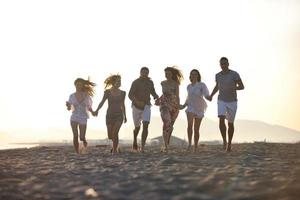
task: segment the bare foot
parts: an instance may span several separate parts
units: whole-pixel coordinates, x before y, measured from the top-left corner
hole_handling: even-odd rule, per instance
[[[194,153],[198,152],[198,147],[196,145],[193,150],[193,154]]]
[[[192,151],[191,150],[191,145],[188,145],[187,149],[185,150],[188,152]]]
[[[135,151],[138,151],[138,147],[137,143],[134,142],[133,145],[132,149]]]
[[[223,150],[226,150],[227,148],[227,142],[223,142]]]
[[[228,144],[226,150],[226,152],[231,152],[231,144]]]
[[[83,145],[86,149],[88,145],[88,144],[86,140],[83,141]]]
[[[163,153],[168,153],[168,148],[164,146],[162,146],[160,152]]]

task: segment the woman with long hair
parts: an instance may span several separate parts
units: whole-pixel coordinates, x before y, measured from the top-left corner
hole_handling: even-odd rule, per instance
[[[189,146],[188,147],[188,152],[191,148],[192,139],[193,133],[193,129],[194,131],[194,152],[196,152],[198,145],[199,138],[200,134],[199,131],[202,119],[203,119],[205,111],[206,111],[207,105],[203,97],[208,98],[209,96],[209,92],[205,83],[201,82],[201,77],[200,72],[196,69],[192,69],[194,70],[191,70],[189,78],[191,83],[187,86],[187,94],[188,92],[187,98],[185,104],[180,106],[180,109],[184,109],[187,106],[186,112],[188,124],[187,130]]]
[[[94,87],[96,84],[87,80],[81,78],[77,78],[74,83],[76,89],[75,93],[74,93],[69,96],[69,100],[66,103],[67,110],[72,110],[72,113],[70,121],[73,134],[73,143],[76,153],[80,153],[79,150],[78,133],[79,131],[79,135],[80,141],[84,142],[83,143],[83,146],[86,148],[88,144],[86,138],[87,120],[89,117],[89,112],[92,112],[92,100],[91,98],[94,94]]]
[[[170,138],[173,130],[173,126],[178,115],[179,111],[179,105],[180,101],[179,94],[179,86],[183,78],[183,76],[180,70],[173,66],[174,67],[168,67],[164,69],[165,73],[166,80],[165,80],[161,82],[162,90],[163,95],[156,101],[156,105],[160,105],[160,110],[161,116],[163,123],[163,130],[164,146],[162,150],[162,152],[168,152],[169,142],[170,144]]]
[[[113,143],[111,151],[112,154],[119,152],[118,143],[119,145],[119,131],[121,126],[123,122],[125,123],[127,122],[125,105],[124,101],[125,101],[126,92],[119,89],[121,85],[121,76],[119,75],[111,75],[104,81],[105,87],[105,91],[102,99],[97,108],[93,114],[95,116],[97,116],[99,111],[107,99],[108,101],[108,106],[106,116],[106,122],[108,138],[112,140]]]

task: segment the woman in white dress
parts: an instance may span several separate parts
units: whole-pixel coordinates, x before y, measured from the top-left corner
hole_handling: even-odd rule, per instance
[[[67,110],[72,110],[72,113],[70,121],[73,134],[73,143],[76,153],[80,153],[79,152],[78,131],[79,132],[79,136],[81,142],[82,141],[85,148],[87,147],[87,143],[85,135],[86,135],[87,121],[89,117],[89,112],[92,112],[92,100],[91,98],[94,94],[94,89],[95,83],[89,81],[81,78],[77,78],[74,83],[76,90],[77,91],[69,96],[69,100],[66,102]]]
[[[185,104],[180,106],[180,109],[184,109],[187,106],[186,112],[188,124],[187,132],[188,136],[188,141],[189,143],[188,150],[190,150],[192,141],[193,131],[194,129],[194,151],[196,151],[198,146],[199,137],[200,133],[199,134],[200,125],[207,107],[207,105],[203,97],[208,98],[209,96],[209,92],[205,83],[201,82],[201,76],[198,70],[197,69],[193,69],[190,73],[190,77],[189,78],[191,83],[187,86],[187,90],[188,94]]]

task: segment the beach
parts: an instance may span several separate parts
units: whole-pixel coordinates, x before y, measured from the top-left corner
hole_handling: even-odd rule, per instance
[[[0,150],[0,199],[154,199],[265,199],[299,199],[300,195],[300,144],[265,143],[260,141],[259,143],[251,143],[233,144],[232,152],[228,153],[224,152],[221,145],[201,145],[198,152],[188,152],[182,147],[172,146],[168,154],[160,153],[160,146],[146,146],[146,153],[132,152],[130,146],[121,146],[121,153],[110,155],[110,146],[91,146],[85,154],[75,154],[72,146],[45,146],[20,149]]]

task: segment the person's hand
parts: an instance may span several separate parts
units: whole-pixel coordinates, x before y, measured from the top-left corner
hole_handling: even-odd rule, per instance
[[[157,106],[159,106],[161,103],[160,99],[158,98],[156,99],[154,104]]]
[[[92,114],[95,118],[96,117],[98,116],[98,111],[93,111]]]
[[[211,95],[209,96],[206,97],[207,100],[212,101],[212,96]]]
[[[135,100],[134,103],[136,105],[139,107],[143,108],[145,105],[145,103],[143,101]]]
[[[67,100],[66,103],[67,110],[71,110],[71,105]]]
[[[124,123],[128,122],[127,121],[126,115],[124,118]]]
[[[179,109],[181,110],[185,108],[187,106],[183,105],[179,105]]]

